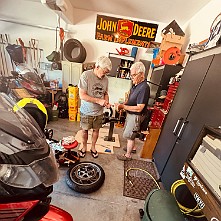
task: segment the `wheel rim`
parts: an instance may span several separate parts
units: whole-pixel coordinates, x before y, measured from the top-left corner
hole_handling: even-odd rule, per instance
[[[101,172],[100,168],[96,165],[92,163],[80,163],[73,167],[70,174],[70,179],[71,177],[72,182],[76,183],[79,185],[90,185],[97,182],[100,178],[101,176]]]

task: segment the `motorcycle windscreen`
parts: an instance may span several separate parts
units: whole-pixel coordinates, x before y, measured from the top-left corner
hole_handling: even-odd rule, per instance
[[[46,90],[43,81],[38,73],[33,69],[28,67],[24,64],[19,64],[21,65],[16,66],[16,70],[19,74],[23,81],[27,81],[27,82],[33,91],[36,91],[36,93],[46,94]],[[22,85],[22,80],[21,83],[20,81],[21,85]]]
[[[48,145],[44,135],[40,128],[33,126],[37,123],[27,115],[25,110],[18,108],[14,112],[14,102],[9,99],[5,94],[0,93],[0,181],[8,185],[20,188],[32,188],[44,183],[46,187],[51,185],[58,180],[58,169],[54,155]]]

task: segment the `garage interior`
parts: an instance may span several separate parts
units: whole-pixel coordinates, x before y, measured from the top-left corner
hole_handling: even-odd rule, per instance
[[[221,58],[221,4],[219,0],[203,0],[195,2],[188,0],[184,2],[176,1],[111,1],[92,0],[88,1],[60,0],[1,0],[0,5],[0,99],[1,121],[0,130],[0,194],[7,185],[8,197],[0,199],[0,220],[32,221],[36,220],[113,221],[174,221],[217,221],[221,220],[221,129],[220,104]],[[33,123],[44,135],[42,139],[56,159],[56,169],[59,179],[53,183],[53,190],[45,187],[50,193],[46,196],[40,192],[33,196],[27,180],[23,198],[14,189],[20,187],[5,181],[6,158],[14,157],[10,149],[9,157],[1,157],[8,154],[5,148],[8,144],[5,134],[32,145],[33,139],[21,134],[29,128],[18,127],[15,122],[4,117],[7,113],[6,107],[11,101],[18,104],[18,109],[12,106],[10,113],[19,113],[21,109]],[[97,58],[103,55],[108,57],[112,64],[112,69],[108,75],[108,91],[111,110],[105,108],[102,126],[96,146],[99,158],[94,158],[90,151],[91,140],[89,139],[85,158],[80,158],[78,152],[82,147],[80,120],[80,107],[81,103],[78,85],[81,75],[84,71],[93,70]],[[147,130],[138,132],[136,140],[136,151],[132,152],[132,161],[121,161],[117,159],[117,155],[125,154],[126,141],[123,134],[127,111],[116,111],[114,103],[124,103],[132,86],[130,69],[133,63],[142,61],[146,69],[145,78],[150,88],[150,95],[148,103]],[[51,172],[49,167],[45,171],[42,166],[37,175]],[[93,181],[94,170],[100,180]],[[29,166],[33,167],[37,160],[31,163],[28,157]],[[20,119],[21,125],[27,122]],[[14,155],[19,153],[19,146]]]

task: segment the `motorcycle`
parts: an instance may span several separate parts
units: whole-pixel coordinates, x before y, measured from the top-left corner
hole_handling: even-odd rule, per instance
[[[4,93],[0,93],[0,166],[0,220],[11,221],[73,221],[72,216],[67,212],[55,206],[50,205],[51,199],[49,195],[53,190],[53,184],[59,179],[58,169],[54,155],[51,149],[47,143],[43,132],[35,121],[27,113],[24,109],[20,108]]]
[[[43,79],[41,77],[37,72],[36,70],[31,68],[27,67],[27,65],[23,63],[16,65],[16,71],[11,73],[14,77],[18,87],[26,89],[30,95],[31,95],[40,101],[44,104],[50,103],[49,102],[48,95],[49,95],[44,85]]]
[[[47,92],[43,83],[39,75],[33,71],[29,69],[23,64],[19,64],[16,68],[17,71],[12,71],[12,76],[7,77],[2,75],[0,77],[0,91],[5,93],[12,99],[16,102],[20,102],[23,98],[27,99],[21,103],[26,110],[38,123],[42,130],[44,130],[48,120],[48,113],[50,114],[51,109],[49,104],[48,96]]]
[[[15,73],[13,73],[13,76],[10,76],[6,77],[1,75],[0,78],[0,92],[2,92],[6,94],[15,102],[26,110],[38,123],[43,132],[44,130],[46,125],[48,116],[47,115],[47,110],[45,106],[40,101],[36,99],[27,92],[27,91],[20,87],[18,87],[18,81]]]

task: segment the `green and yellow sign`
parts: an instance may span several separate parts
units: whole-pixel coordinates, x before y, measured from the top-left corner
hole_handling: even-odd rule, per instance
[[[139,47],[143,47],[147,48],[149,44],[151,41],[155,41],[156,34],[157,32],[158,26],[157,24],[147,23],[125,19],[123,19],[112,17],[100,15],[97,15],[97,17],[95,39],[100,40],[118,43],[123,44],[131,45]]]

